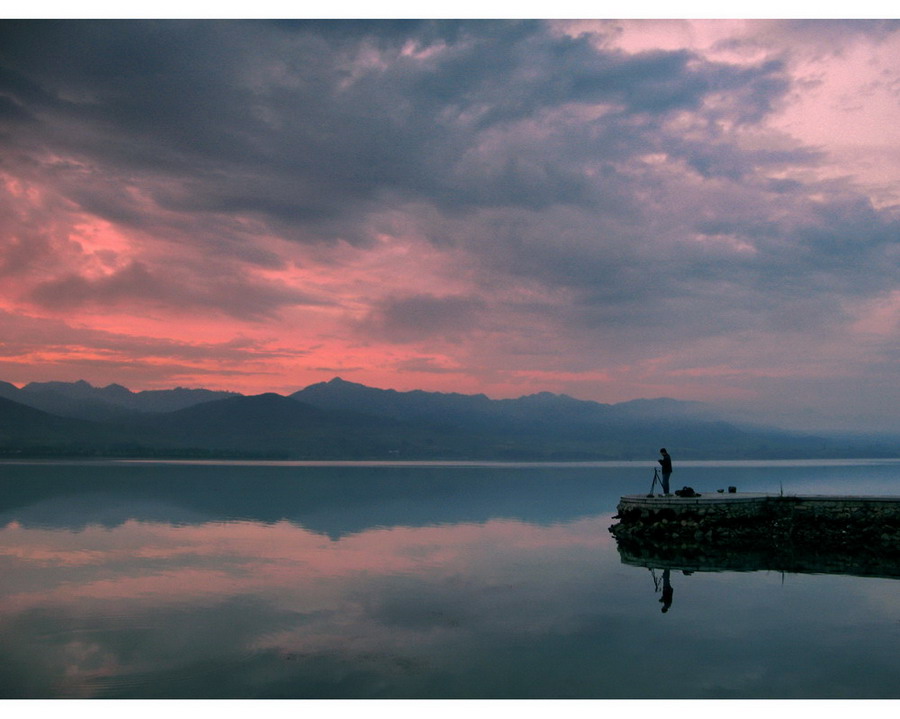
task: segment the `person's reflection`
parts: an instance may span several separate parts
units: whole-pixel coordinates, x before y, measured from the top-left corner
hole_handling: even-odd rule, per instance
[[[653,568],[650,569],[654,582],[655,592],[662,591],[662,596],[658,601],[663,604],[661,611],[665,614],[671,606],[673,599],[673,589],[670,582],[670,569],[664,569],[661,580],[658,578]]]
[[[673,589],[670,582],[670,570],[666,568],[663,572],[662,581],[662,596],[659,601],[663,604],[661,609],[662,613],[666,613],[671,606],[673,599]]]

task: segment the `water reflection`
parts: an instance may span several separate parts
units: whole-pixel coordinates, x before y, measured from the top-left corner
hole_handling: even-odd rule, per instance
[[[894,579],[900,579],[900,553],[897,548],[861,547],[854,542],[842,550],[815,548],[790,545],[742,546],[736,543],[692,542],[668,543],[630,537],[627,541],[620,541],[616,546],[623,564],[663,571],[679,570],[685,573],[699,572],[773,572],[799,574],[823,574]]]
[[[898,697],[896,643],[900,636],[895,581],[806,576],[784,587],[764,573],[702,571],[687,579],[684,574],[718,562],[644,548],[627,558],[607,531],[619,497],[645,478],[645,472],[546,469],[505,471],[276,471],[265,468],[56,468],[21,469],[14,483],[0,484],[0,697],[287,698],[626,698]]]
[[[289,694],[296,696],[418,694],[417,678],[481,662],[476,656],[491,636],[502,644],[578,625],[587,590],[572,573],[572,565],[588,566],[609,540],[603,516],[547,526],[504,520],[438,526],[373,528],[336,539],[283,521],[272,524],[244,521],[180,525],[130,520],[111,528],[92,525],[80,530],[28,528],[14,522],[0,530],[0,557],[6,578],[0,619],[9,665],[21,668],[22,696],[244,696]],[[232,675],[227,682],[212,680],[223,671]]]
[[[614,510],[619,497],[644,470],[638,467],[605,473],[612,481],[597,481],[605,476],[596,469],[520,468],[503,471],[481,468],[302,467],[118,464],[80,465],[0,465],[0,525],[14,520],[26,526],[65,527],[76,531],[92,524],[111,528],[131,519],[190,524],[244,520],[270,524],[285,520],[335,538],[375,526],[419,526],[437,523],[474,522],[503,517],[542,523]]]
[[[876,548],[867,549],[849,545],[845,551],[825,551],[793,546],[743,547],[736,543],[718,544],[707,542],[656,542],[651,539],[631,536],[625,541],[617,541],[617,549],[622,564],[649,569],[652,579],[654,596],[658,595],[662,614],[667,613],[673,605],[674,589],[672,582],[673,571],[687,578],[697,572],[714,573],[737,572],[776,572],[781,574],[783,582],[786,574],[828,575],[895,580],[900,578],[900,556],[894,547],[887,550]]]
[[[651,573],[653,577],[655,591],[661,593],[661,597],[659,601],[663,605],[661,609],[662,613],[668,612],[672,605],[674,591],[670,579],[670,569],[663,569],[662,576],[658,578],[654,569],[651,568]]]

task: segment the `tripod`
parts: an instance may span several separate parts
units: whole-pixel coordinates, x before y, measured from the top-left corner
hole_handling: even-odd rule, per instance
[[[648,493],[647,497],[652,498],[654,495],[654,489],[658,484],[662,492],[662,486],[661,479],[658,468],[655,468],[652,482],[649,494]]]

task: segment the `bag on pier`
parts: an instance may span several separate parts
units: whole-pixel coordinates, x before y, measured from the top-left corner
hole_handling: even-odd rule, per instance
[[[695,492],[693,488],[686,486],[679,490],[675,490],[675,495],[681,497],[697,497],[702,496]]]

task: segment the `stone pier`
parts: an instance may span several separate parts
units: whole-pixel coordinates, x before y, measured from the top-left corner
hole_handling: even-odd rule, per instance
[[[833,496],[823,495],[787,496],[757,493],[712,493],[690,498],[635,495],[622,497],[618,506],[618,523],[609,528],[615,537],[623,560],[631,564],[690,567],[717,566],[723,569],[760,568],[787,571],[816,571],[900,577],[900,496]]]

